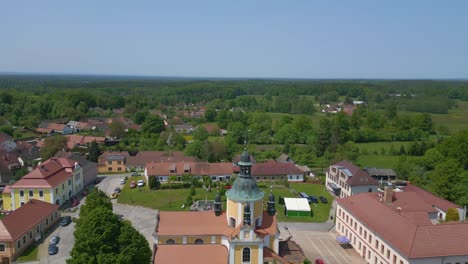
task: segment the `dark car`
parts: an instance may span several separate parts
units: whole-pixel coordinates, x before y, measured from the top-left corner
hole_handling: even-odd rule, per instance
[[[66,216],[62,218],[60,224],[62,226],[66,226],[70,224],[71,222],[71,216]]]
[[[71,206],[74,207],[78,205],[79,205],[80,202],[76,197],[72,199],[72,201]]]
[[[309,196],[310,202],[313,203],[318,203],[318,200],[316,196]]]
[[[58,250],[57,244],[51,243],[50,245],[49,243],[48,251],[49,255],[52,255],[57,254]]]
[[[118,187],[117,186],[114,190],[115,193],[120,193],[121,191],[122,190]]]
[[[132,177],[140,176],[140,173],[134,172],[132,173],[131,174]]]
[[[319,199],[321,202],[325,204],[329,202],[327,200],[325,197],[321,196],[320,195]]]
[[[316,259],[315,262],[315,264],[325,264],[325,262],[321,259]]]

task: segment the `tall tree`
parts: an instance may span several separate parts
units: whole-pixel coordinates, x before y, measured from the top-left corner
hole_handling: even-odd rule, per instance
[[[142,124],[142,130],[143,132],[152,133],[159,133],[163,131],[164,131],[165,127],[164,126],[164,122],[159,116],[155,115],[148,115],[145,120]]]
[[[99,161],[98,160],[98,158],[101,154],[101,152],[99,148],[98,144],[95,140],[91,142],[89,150],[89,160],[95,162]]]
[[[110,135],[111,137],[120,138],[125,134],[125,125],[121,122],[117,120],[113,120],[108,129],[109,129]]]
[[[56,154],[58,150],[66,149],[67,139],[67,138],[61,135],[57,134],[47,138],[43,147],[41,148],[40,153],[42,160],[46,160]]]

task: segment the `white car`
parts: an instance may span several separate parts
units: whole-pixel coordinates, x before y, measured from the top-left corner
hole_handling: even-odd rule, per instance
[[[145,182],[142,180],[138,180],[137,186],[140,187],[144,186]]]
[[[123,185],[126,183],[126,179],[122,178],[120,181],[120,184]]]

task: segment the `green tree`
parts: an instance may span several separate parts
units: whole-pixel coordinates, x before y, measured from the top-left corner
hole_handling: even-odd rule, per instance
[[[58,150],[66,149],[67,139],[67,138],[59,134],[56,134],[45,139],[44,146],[41,148],[40,153],[41,159],[45,161],[56,154]]]
[[[96,162],[98,161],[98,157],[102,154],[101,153],[98,143],[96,141],[92,141],[90,145],[89,152],[89,156],[88,156],[90,161]]]
[[[148,180],[148,187],[153,190],[157,189],[157,177],[151,176],[150,176]]]
[[[206,129],[203,125],[200,125],[194,130],[193,135],[194,140],[198,140],[203,141],[207,140],[209,135],[207,130]]]
[[[428,170],[432,170],[437,164],[438,163],[444,160],[444,157],[437,149],[433,148],[427,151],[421,159],[421,164]]]
[[[120,138],[125,134],[125,125],[121,122],[117,120],[113,120],[108,129],[109,129],[110,134],[109,134],[111,137]]]
[[[145,120],[142,124],[142,131],[148,133],[160,133],[165,130],[164,123],[164,122],[159,116],[155,115],[148,115]]]
[[[208,122],[214,122],[216,117],[216,110],[214,108],[210,107],[208,108],[207,109],[205,113],[205,117]]]
[[[439,163],[435,166],[434,170],[429,173],[429,178],[432,184],[430,185],[432,192],[442,197],[451,201],[456,201],[458,198],[458,194],[454,192],[456,186],[461,179],[460,178],[461,172],[463,171],[463,167],[461,165],[457,160],[452,159],[448,159]]]
[[[460,218],[459,213],[457,208],[449,208],[446,213],[446,215],[445,219],[447,222],[454,221],[460,221]]]
[[[92,211],[97,208],[106,208],[112,211],[112,204],[108,196],[102,191],[96,188],[94,188],[88,195],[86,199],[86,203],[81,206],[80,209],[80,218],[86,218],[88,214]]]
[[[119,254],[117,258],[117,263],[150,263],[152,253],[150,248],[148,242],[143,235],[138,232],[128,221],[121,221],[120,233],[118,238],[119,250]]]

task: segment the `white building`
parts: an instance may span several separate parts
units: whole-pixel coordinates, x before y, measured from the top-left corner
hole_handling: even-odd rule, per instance
[[[326,188],[337,196],[340,197],[349,197],[349,196],[365,192],[376,192],[378,189],[378,181],[371,177],[368,172],[361,169],[357,166],[348,161],[341,161],[331,166],[330,166],[326,173]]]
[[[341,235],[346,237],[357,253],[369,263],[376,264],[458,264],[468,264],[468,222],[452,222],[439,224],[438,217],[438,212],[433,205],[428,203],[416,192],[407,191],[394,193],[392,189],[386,189],[384,193],[364,193],[345,198],[337,198],[336,223],[336,231]]]

